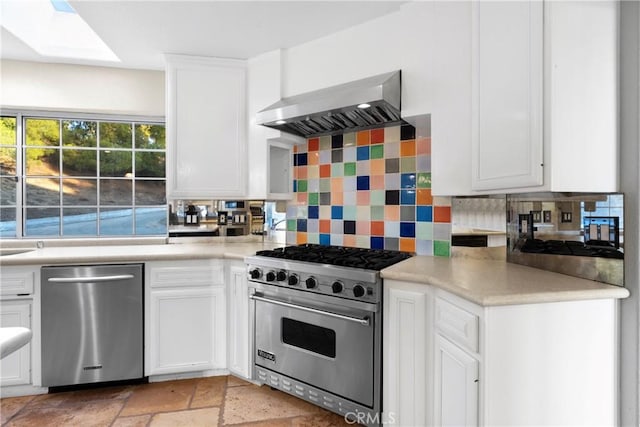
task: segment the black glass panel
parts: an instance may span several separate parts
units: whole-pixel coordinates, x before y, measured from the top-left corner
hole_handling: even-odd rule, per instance
[[[282,318],[282,341],[287,344],[301,348],[319,354],[329,357],[335,358],[336,354],[336,334],[333,330],[302,322],[287,318]]]

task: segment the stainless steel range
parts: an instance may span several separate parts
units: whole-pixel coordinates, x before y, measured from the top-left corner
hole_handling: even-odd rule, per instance
[[[258,252],[255,256],[247,258],[253,327],[253,379],[304,399],[363,424],[376,425],[380,423],[381,403],[382,283],[380,270],[412,256],[402,252],[306,244]]]

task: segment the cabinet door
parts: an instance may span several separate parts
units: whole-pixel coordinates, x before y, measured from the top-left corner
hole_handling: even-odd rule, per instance
[[[244,264],[238,264],[229,266],[229,283],[228,287],[229,297],[229,349],[228,353],[229,361],[229,369],[231,372],[246,378],[250,378],[251,374],[250,365],[250,351],[249,297],[246,268]]]
[[[436,333],[435,344],[435,413],[435,426],[473,426],[478,425],[478,380],[479,364],[477,360],[441,335]]]
[[[494,190],[543,185],[543,1],[529,1],[506,2],[478,1],[473,4],[472,20],[472,190]]]
[[[246,193],[246,65],[245,61],[167,55],[167,188],[169,198],[212,198],[243,197]]]
[[[396,289],[386,286],[384,306],[383,379],[383,398],[384,418],[403,426],[412,426],[427,425],[425,405],[427,401],[426,388],[427,379],[426,368],[429,362],[426,354],[427,342],[426,308],[427,302],[427,295],[423,292],[401,289]]]
[[[30,384],[30,367],[31,344],[28,344],[15,352],[7,356],[0,361],[0,386],[4,386]],[[4,301],[0,303],[0,327],[22,327],[31,328],[31,301],[19,300],[14,301]]]
[[[225,296],[223,287],[212,287],[212,288],[156,290],[151,292],[150,317],[150,361],[149,374],[165,374],[226,368]]]

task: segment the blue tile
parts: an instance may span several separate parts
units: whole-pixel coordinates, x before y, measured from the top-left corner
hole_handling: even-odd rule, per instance
[[[308,206],[308,218],[311,219],[319,219],[319,206]]]
[[[433,221],[433,217],[432,206],[417,206],[416,209],[416,217],[417,221],[426,222],[431,222]]]
[[[293,180],[293,191],[294,193],[297,192],[297,180]]]
[[[322,245],[330,245],[330,234],[320,234],[319,237],[319,244]]]
[[[300,232],[306,232],[307,230],[307,220],[305,219],[297,219],[297,231]]]
[[[371,237],[370,240],[370,245],[371,249],[384,249],[384,237]]]
[[[342,219],[343,217],[343,207],[341,206],[331,206],[331,219]]]
[[[357,190],[369,190],[370,188],[370,177],[368,176],[358,176],[357,179]]]
[[[401,174],[401,188],[408,189],[415,189],[416,187],[416,174],[414,173],[405,173]]]
[[[362,147],[357,147],[357,153],[356,157],[358,161],[369,160],[369,146],[360,146]]]
[[[413,222],[400,222],[400,236],[403,237],[415,237],[415,223]]]
[[[403,189],[404,190],[400,190],[400,204],[403,205],[415,205],[416,197],[416,195],[415,190],[411,190]]]
[[[295,156],[297,156],[297,160],[295,163],[296,166],[306,166],[308,163],[308,157],[307,153],[299,153]]]

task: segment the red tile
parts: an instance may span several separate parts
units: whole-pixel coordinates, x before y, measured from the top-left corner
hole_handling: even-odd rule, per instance
[[[319,166],[319,171],[321,179],[322,178],[329,178],[331,175],[331,165],[329,164],[324,164]]]
[[[370,232],[372,236],[384,236],[384,221],[371,221],[371,228]]]
[[[308,140],[308,150],[309,152],[314,151],[318,151],[319,149],[319,138],[312,138]]]
[[[319,220],[319,232],[322,233],[329,234],[331,231],[331,220],[327,219],[323,219]]]
[[[447,206],[434,206],[433,212],[434,214],[434,222],[445,223],[450,223],[451,221],[451,208]]]
[[[371,144],[382,143],[384,142],[384,128],[379,128],[381,129],[372,129],[370,132],[370,140]]]

